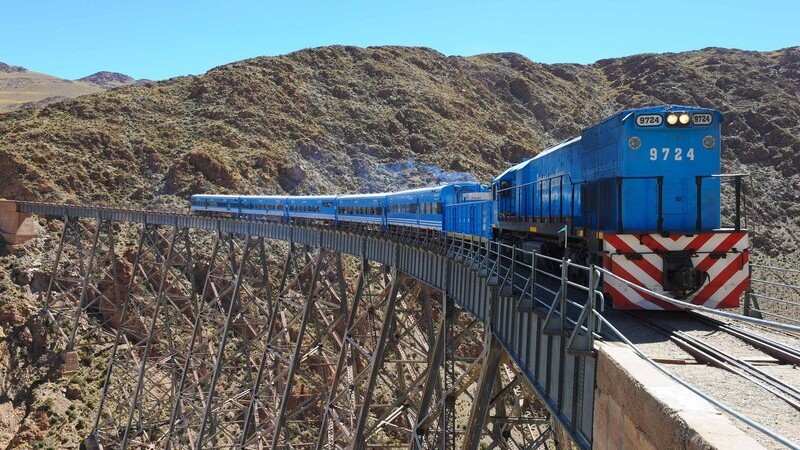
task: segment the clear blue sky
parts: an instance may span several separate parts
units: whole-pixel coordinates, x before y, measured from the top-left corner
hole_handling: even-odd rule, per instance
[[[119,71],[138,78],[162,79],[183,74],[198,74],[218,65],[255,56],[283,54],[303,48],[334,44],[365,46],[387,44],[428,46],[450,55],[470,55],[489,52],[517,52],[537,61],[590,63],[603,58],[646,52],[681,51],[716,46],[766,51],[800,44],[800,0],[673,0],[473,1],[435,2],[431,0],[393,2],[377,0],[355,1],[228,1],[18,0],[2,0],[0,7],[0,61],[65,78],[77,78],[101,70]]]

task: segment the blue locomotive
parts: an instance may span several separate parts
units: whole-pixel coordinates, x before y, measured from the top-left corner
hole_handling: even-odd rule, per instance
[[[717,110],[680,106],[659,106],[622,111],[587,129],[578,137],[560,143],[506,170],[492,181],[491,188],[475,183],[456,183],[392,193],[332,196],[249,196],[193,195],[190,204],[191,211],[289,221],[321,221],[336,226],[356,226],[377,228],[410,227],[477,240],[500,239],[559,258],[564,254],[564,238],[572,261],[600,264],[621,278],[651,290],[699,304],[721,308],[738,306],[739,297],[748,287],[749,235],[741,228],[741,176],[734,176],[736,197],[734,226],[721,228],[721,150],[720,127],[724,118]],[[602,286],[617,308],[644,309],[669,309],[671,305],[610,278]]]

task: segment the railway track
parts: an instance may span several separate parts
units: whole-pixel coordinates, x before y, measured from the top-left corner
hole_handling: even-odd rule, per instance
[[[733,373],[759,386],[800,411],[800,390],[786,383],[742,359],[730,355],[726,351],[714,346],[703,340],[662,322],[658,322],[652,319],[631,313],[626,314],[638,322],[664,335],[698,361]],[[697,314],[691,313],[692,317],[717,329],[731,335],[764,352],[782,363],[798,365],[800,361],[800,350],[791,347],[760,335],[751,331],[730,325],[724,322]]]
[[[700,321],[740,339],[752,346],[761,350],[768,354],[774,358],[785,363],[800,366],[800,349],[790,346],[747,329],[739,327],[717,319],[706,316],[702,314],[689,311],[688,314]],[[792,333],[789,335],[796,338],[800,337]]]

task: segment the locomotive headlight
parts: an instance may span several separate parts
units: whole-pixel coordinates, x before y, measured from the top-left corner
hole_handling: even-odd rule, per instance
[[[631,150],[638,150],[641,146],[641,140],[638,136],[634,136],[629,139],[628,144]]]
[[[702,143],[704,147],[708,149],[712,149],[715,145],[716,141],[714,137],[710,135],[708,135],[703,138]]]
[[[675,125],[678,121],[678,116],[675,114],[668,114],[666,119],[668,124],[671,125]]]
[[[680,123],[684,125],[688,124],[690,120],[690,116],[688,114],[684,113],[682,113],[679,117],[678,119]]]

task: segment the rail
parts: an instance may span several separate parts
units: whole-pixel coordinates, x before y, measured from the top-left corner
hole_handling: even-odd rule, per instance
[[[665,368],[648,356],[637,346],[624,336],[624,334],[617,329],[599,313],[595,312],[598,317],[598,321],[603,324],[635,352],[638,356],[646,361],[659,371],[674,381],[680,384],[694,393],[737,419],[787,447],[796,450],[800,450],[799,446],[790,440],[767,427],[751,419],[720,401],[710,396]]]

